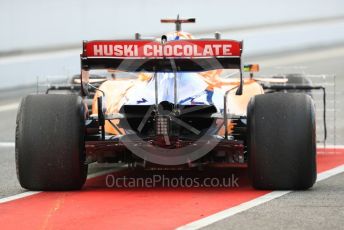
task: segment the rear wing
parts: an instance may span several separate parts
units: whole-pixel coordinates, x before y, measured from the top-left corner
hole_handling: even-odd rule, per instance
[[[228,40],[177,40],[164,42],[164,35],[162,39],[163,43],[155,40],[123,40],[101,41],[83,41],[83,52],[81,55],[81,64],[82,70],[99,69],[114,69],[122,71],[135,72],[143,71],[150,72],[174,72],[176,71],[185,72],[189,71],[198,72],[217,69],[241,69],[241,58],[243,45],[242,41]]]

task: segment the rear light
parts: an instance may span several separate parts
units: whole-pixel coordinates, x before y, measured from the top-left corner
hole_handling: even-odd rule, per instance
[[[169,135],[170,124],[170,120],[169,116],[163,116],[159,115],[155,117],[156,125],[156,135]]]

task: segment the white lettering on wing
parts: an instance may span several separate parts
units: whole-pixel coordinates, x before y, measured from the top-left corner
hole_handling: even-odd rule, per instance
[[[102,56],[103,54],[103,46],[101,45],[95,45],[94,44],[93,49],[94,56]]]
[[[142,46],[139,46],[135,44],[93,44],[93,56],[105,56],[128,57],[137,57],[141,56],[146,57],[164,57],[162,56],[171,57],[201,57],[222,56],[220,55],[228,56],[232,56],[232,44],[206,44],[202,45],[190,44],[178,44],[172,45],[168,44],[164,45],[154,44],[146,44]]]
[[[230,45],[223,45],[223,55],[226,55],[224,56],[228,55],[232,55],[231,51],[232,45],[228,44]]]
[[[104,55],[107,56],[112,56],[113,54],[113,45],[104,45],[103,47],[104,51]]]

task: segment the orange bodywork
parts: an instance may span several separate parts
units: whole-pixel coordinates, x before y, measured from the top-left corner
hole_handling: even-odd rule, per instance
[[[136,84],[147,84],[153,75],[145,73],[140,73],[137,79],[114,79],[105,81],[99,88],[101,90],[105,92],[106,114],[118,113],[121,107],[127,100]],[[243,95],[235,95],[235,90],[231,91],[228,96],[227,102],[228,113],[235,115],[246,115],[246,111],[249,101],[254,95],[263,94],[264,92],[260,84],[255,79],[245,79],[243,87]],[[223,92],[239,85],[239,79],[224,79],[220,77],[222,70],[215,70],[211,71],[203,72],[198,75],[208,84],[207,90],[213,91],[218,89],[223,91]],[[105,131],[114,135],[123,134],[126,132],[122,129],[116,130],[107,120],[105,123]],[[92,114],[97,114],[97,97],[101,96],[101,94],[98,90],[94,97],[92,107]],[[234,128],[234,124],[228,121],[228,128],[229,132]],[[224,128],[219,130],[219,135],[224,135]],[[112,120],[112,124],[118,125],[119,120]],[[222,123],[219,119],[218,124]]]

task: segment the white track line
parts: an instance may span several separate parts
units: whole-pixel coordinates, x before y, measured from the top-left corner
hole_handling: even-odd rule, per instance
[[[321,144],[317,144],[317,148],[325,148],[325,147],[329,149],[335,148],[336,149],[340,149],[344,148],[344,145],[340,145],[326,144],[327,145]]]
[[[19,104],[20,103],[10,103],[12,104],[8,104],[0,106],[0,112],[3,112],[11,110],[16,110],[18,108]]]
[[[12,147],[10,148],[15,147],[15,143],[13,142],[0,142],[0,147]]]
[[[344,165],[339,165],[341,166],[338,166],[329,170],[323,172],[318,174],[317,177],[317,182],[319,182],[323,180],[328,179],[330,177],[344,172]]]
[[[286,191],[274,191],[262,196],[252,200],[222,211],[209,216],[190,223],[177,228],[177,230],[190,230],[199,229],[237,214],[267,202],[280,197],[294,191],[288,190]],[[344,165],[342,165],[337,167],[318,174],[317,177],[317,183],[328,178],[344,172]]]
[[[275,191],[270,193],[269,193],[253,200],[243,203],[239,205],[222,211],[201,219],[180,227],[176,229],[179,230],[199,229],[229,217],[241,212],[242,212],[259,205],[265,203],[274,199],[282,196],[291,192],[292,191]]]
[[[40,191],[29,191],[25,192],[11,196],[3,198],[0,199],[0,204],[8,202],[19,199],[30,196],[40,193],[42,192]]]
[[[37,194],[38,194],[44,191],[28,191],[26,192],[25,192],[18,194],[3,198],[0,199],[0,204],[12,201],[23,198]],[[91,174],[87,176],[87,179],[89,179],[104,175],[108,174],[122,170],[124,169],[122,168],[118,168],[120,169],[111,169],[95,173]]]

